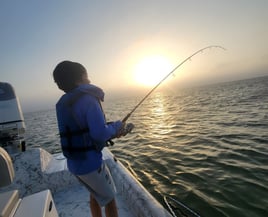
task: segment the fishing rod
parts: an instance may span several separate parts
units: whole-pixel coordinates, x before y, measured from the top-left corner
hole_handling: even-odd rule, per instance
[[[189,60],[194,56],[198,54],[198,53],[202,53],[204,50],[213,48],[217,48],[221,49],[226,50],[224,47],[215,45],[211,45],[203,48],[195,52],[185,59],[180,63],[171,71],[154,87],[150,90],[138,104],[123,118],[122,122],[126,122],[128,119],[142,103],[146,100],[157,87],[172,74],[182,65]]]

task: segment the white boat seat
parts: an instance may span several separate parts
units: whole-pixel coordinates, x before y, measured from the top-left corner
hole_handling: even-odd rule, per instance
[[[14,211],[17,206],[19,202],[20,201],[19,196],[18,190],[15,190],[6,192],[0,194],[0,217],[9,217],[11,215],[12,211]]]
[[[14,190],[0,193],[0,217],[59,217],[50,191],[49,189],[27,196],[21,199],[19,198],[19,194],[18,190]],[[14,170],[11,158],[7,152],[2,148],[0,146],[0,188],[11,184],[14,178]]]
[[[0,168],[1,174],[0,183],[0,187],[4,187],[10,185],[12,182],[14,178],[14,170],[13,166],[12,161],[8,153],[1,147],[0,148]],[[6,192],[0,194],[0,217],[9,217],[12,211],[16,207],[19,202],[19,195],[18,190],[14,190]]]
[[[1,173],[0,186],[1,187],[7,186],[11,184],[14,178],[14,170],[13,166],[12,161],[8,153],[1,147],[0,148],[0,169]]]
[[[20,204],[14,216],[15,217],[31,217],[29,216],[36,217],[58,217],[58,214],[51,194],[50,190],[45,190],[40,192],[27,196],[22,199]]]

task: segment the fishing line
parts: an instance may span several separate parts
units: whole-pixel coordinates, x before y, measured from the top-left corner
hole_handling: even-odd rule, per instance
[[[164,200],[170,211],[173,216],[173,217],[177,217],[177,216],[173,210],[173,209],[168,201],[168,199],[176,203],[177,205],[186,210],[192,215],[190,216],[201,217],[198,213],[197,213],[181,202],[177,200],[174,199],[174,198],[166,196],[164,196]],[[186,216],[187,217],[188,215],[184,213],[183,212],[184,216]],[[179,207],[178,209],[180,209]]]
[[[126,122],[128,119],[142,103],[146,100],[157,87],[172,74],[182,65],[186,62],[191,60],[191,58],[199,53],[201,53],[205,50],[213,48],[217,48],[221,49],[226,50],[224,47],[215,45],[211,45],[203,48],[195,52],[185,59],[180,63],[171,71],[154,87],[150,90],[134,108],[123,118],[122,122]]]

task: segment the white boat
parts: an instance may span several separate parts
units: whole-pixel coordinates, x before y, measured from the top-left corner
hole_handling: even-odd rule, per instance
[[[66,160],[62,153],[53,155],[40,148],[36,148],[25,151],[25,142],[21,142],[25,129],[24,119],[22,113],[19,101],[12,86],[8,83],[0,82],[0,147],[0,178],[0,217],[55,217],[59,216],[64,217],[82,217],[90,216],[89,203],[89,193],[72,174],[68,171]],[[120,217],[169,217],[171,216],[160,204],[132,175],[113,155],[107,148],[103,148],[103,159],[109,168],[115,182],[117,193],[116,200]]]
[[[92,215],[89,209],[89,193],[73,175],[68,171],[66,159],[62,153],[56,154],[51,154],[41,148],[33,148],[26,151],[25,143],[23,136],[25,129],[24,119],[22,113],[19,101],[12,86],[7,83],[0,82],[0,217],[87,217]],[[103,159],[109,168],[117,189],[117,193],[116,198],[119,217],[177,217],[165,197],[166,206],[170,209],[171,214],[163,207],[113,155],[107,147],[102,150],[103,155]],[[190,209],[186,207],[187,212]]]
[[[66,168],[66,160],[62,153],[52,155],[43,149],[39,148],[31,149],[24,152],[13,154],[11,157],[14,167],[15,177],[12,183],[8,186],[0,188],[0,213],[4,211],[10,213],[0,215],[2,217],[42,217],[55,217],[59,216],[64,217],[86,217],[91,216],[89,206],[89,193]],[[103,151],[103,158],[109,168],[114,179],[117,190],[116,200],[120,217],[171,217],[171,215],[133,176],[113,155],[106,147]],[[1,172],[1,180],[3,176],[2,172],[12,166],[3,166],[3,155],[8,159],[7,154],[2,154],[2,160],[0,159]],[[20,198],[17,196],[19,191]]]

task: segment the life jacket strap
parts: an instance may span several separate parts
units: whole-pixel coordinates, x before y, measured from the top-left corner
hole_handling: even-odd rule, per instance
[[[67,130],[64,132],[60,132],[60,136],[61,138],[66,137],[68,141],[68,146],[66,147],[62,146],[62,150],[64,151],[73,152],[83,152],[87,151],[96,150],[96,149],[95,145],[88,146],[82,147],[76,147],[72,146],[71,138],[74,136],[78,136],[82,134],[87,133],[89,132],[89,128],[85,128],[78,130],[74,131],[70,131],[68,127]]]
[[[89,132],[89,128],[82,128],[84,129],[80,129],[75,131],[69,131],[69,130],[65,132],[60,132],[59,134],[61,138],[65,137],[69,138],[67,137],[77,136],[82,134],[87,133]]]
[[[73,152],[83,152],[87,151],[96,150],[96,147],[94,146],[88,146],[84,147],[62,147],[63,152],[64,151]]]

